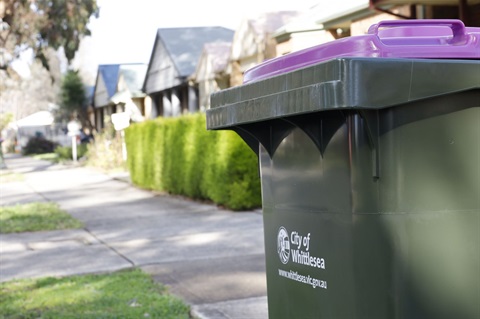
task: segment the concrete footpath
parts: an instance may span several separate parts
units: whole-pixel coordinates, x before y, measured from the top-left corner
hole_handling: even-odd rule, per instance
[[[214,205],[200,203],[177,197],[159,194],[139,189],[130,184],[126,175],[107,175],[94,169],[70,165],[54,165],[50,163],[16,155],[6,155],[6,164],[10,172],[20,173],[25,178],[21,181],[5,182],[0,174],[0,202],[1,206],[38,201],[49,201],[56,202],[71,215],[85,223],[85,229],[13,234],[0,234],[0,282],[24,278],[110,272],[137,266],[150,274],[157,281],[168,286],[170,292],[180,297],[191,305],[193,317],[208,319],[268,319],[267,306],[263,227],[261,211],[236,212],[220,209]]]

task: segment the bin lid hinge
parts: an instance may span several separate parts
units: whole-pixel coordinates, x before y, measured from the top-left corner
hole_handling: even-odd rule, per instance
[[[285,120],[287,120],[307,134],[317,147],[322,157],[323,157],[327,147],[330,141],[340,127],[344,125],[346,121],[345,115],[340,111],[327,111],[325,112],[308,114],[304,115],[290,117]]]
[[[243,140],[252,150],[258,157],[259,154],[259,143],[256,137],[253,135],[248,131],[244,129],[240,126],[236,126],[231,128],[231,130],[237,133]]]
[[[245,124],[241,126],[236,126],[232,128],[250,147],[258,156],[259,152],[258,142],[266,149],[270,157],[271,158],[282,141],[291,131],[294,127],[292,124],[282,119],[274,119],[266,122]]]

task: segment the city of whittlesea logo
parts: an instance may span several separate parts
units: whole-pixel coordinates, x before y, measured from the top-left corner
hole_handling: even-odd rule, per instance
[[[279,255],[280,259],[280,260],[283,264],[287,264],[289,260],[290,254],[290,242],[289,235],[287,231],[284,227],[280,227],[278,232],[277,241],[277,251]]]

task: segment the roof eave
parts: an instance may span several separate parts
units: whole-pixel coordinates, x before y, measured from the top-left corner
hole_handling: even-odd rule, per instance
[[[274,38],[278,40],[287,38],[291,37],[292,34],[297,33],[311,32],[324,30],[324,28],[323,24],[314,24],[316,25],[307,26],[303,26],[288,28],[281,28],[272,34],[272,38]]]
[[[319,24],[323,25],[325,29],[330,29],[334,28],[341,27],[347,22],[357,20],[371,15],[375,12],[373,8],[368,4],[363,4],[346,11],[315,21]]]

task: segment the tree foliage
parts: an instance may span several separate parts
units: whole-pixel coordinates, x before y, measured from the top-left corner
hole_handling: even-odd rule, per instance
[[[14,117],[13,113],[7,112],[9,113],[0,113],[0,132],[7,127],[7,126],[14,118]]]
[[[86,112],[88,101],[84,85],[78,71],[74,70],[68,70],[62,80],[60,91],[60,115],[65,119],[78,117],[82,123],[82,126],[91,128],[91,123],[88,123]]]
[[[56,49],[63,47],[68,61],[72,60],[78,48],[82,36],[91,34],[87,24],[91,16],[98,13],[98,8],[95,0],[1,0],[0,5],[0,68],[6,69],[10,61],[18,56],[22,50],[29,48],[33,49],[35,55],[48,70],[48,60],[45,54],[45,49],[49,47]]]
[[[87,102],[87,99],[85,89],[78,71],[70,70],[64,75],[61,87],[61,107],[71,112],[77,111],[85,106]]]
[[[56,61],[51,60],[52,67],[50,72],[45,69],[39,61],[34,61],[30,66],[31,76],[23,78],[10,69],[8,71],[0,70],[0,113],[11,113],[15,116],[13,120],[18,120],[33,113],[43,110],[51,110],[58,102],[61,78],[60,70],[54,71],[55,67],[53,63]],[[60,80],[52,82],[51,80],[53,74]]]

